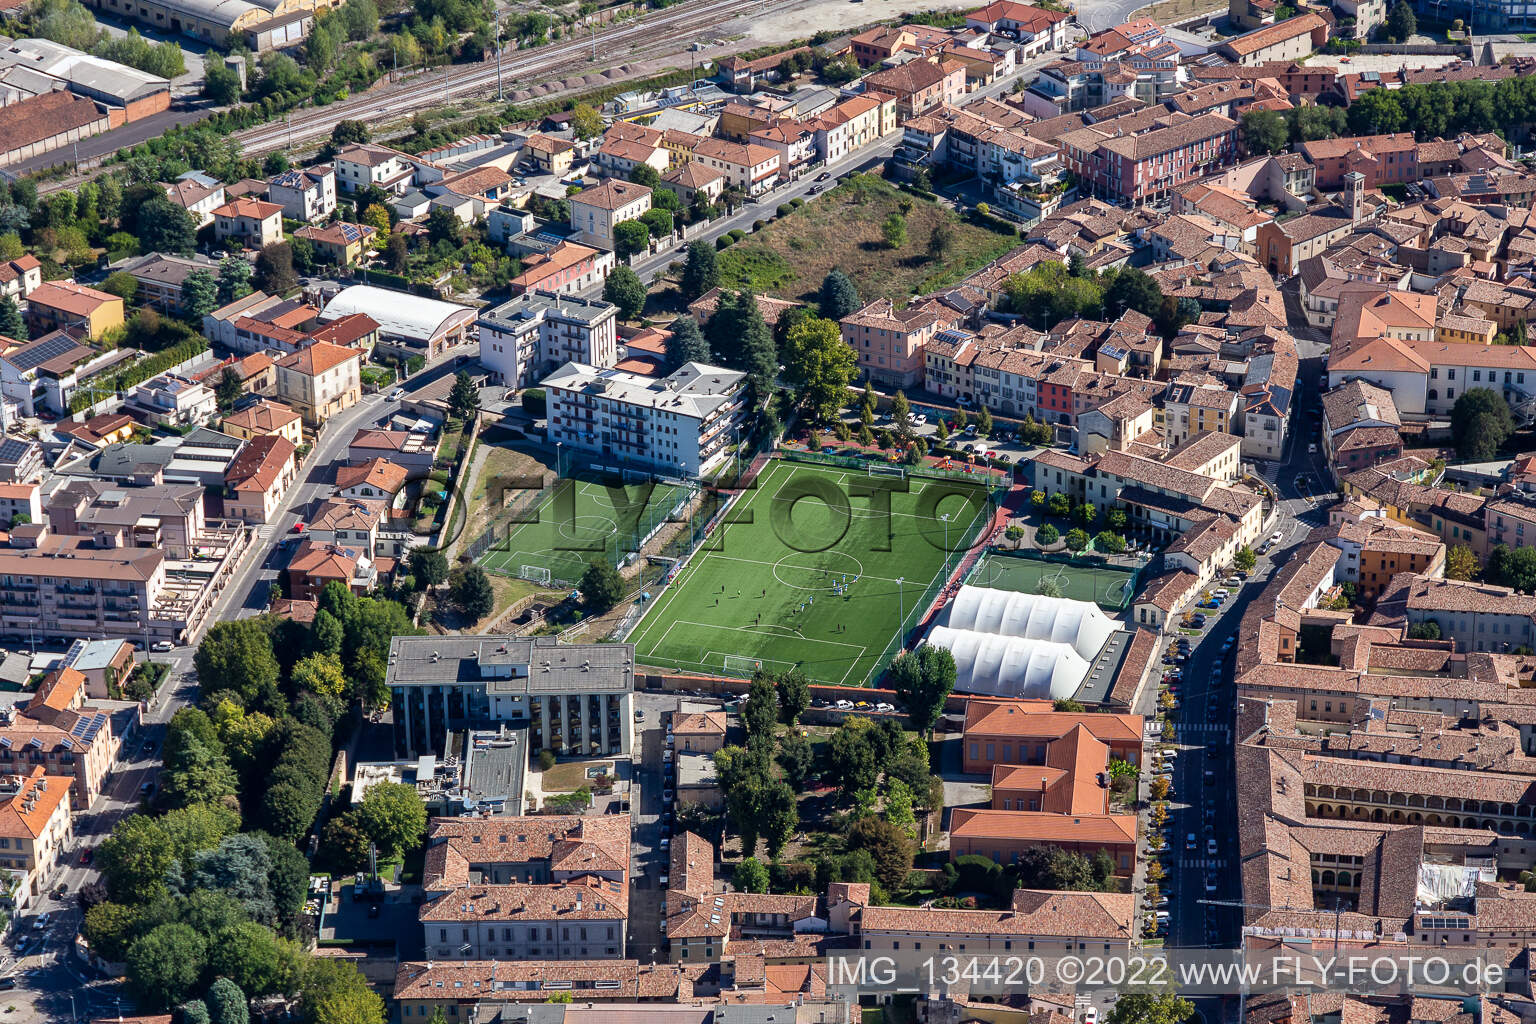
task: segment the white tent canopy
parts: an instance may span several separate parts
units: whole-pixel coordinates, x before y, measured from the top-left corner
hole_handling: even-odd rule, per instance
[[[963,586],[945,610],[940,623],[951,628],[1069,645],[1085,663],[1094,659],[1116,627],[1094,603],[981,587]]]
[[[930,632],[927,642],[949,649],[954,657],[957,669],[956,692],[982,694],[1001,697],[1035,699],[1068,699],[1076,693],[1090,666],[1069,644],[960,629],[937,625]]]

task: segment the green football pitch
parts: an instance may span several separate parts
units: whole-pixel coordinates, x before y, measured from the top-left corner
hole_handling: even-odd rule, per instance
[[[506,526],[507,532],[478,559],[481,566],[489,571],[533,579],[548,570],[550,583],[576,584],[592,559],[602,558],[616,565],[623,555],[636,550],[656,526],[674,513],[688,490],[675,484],[635,484],[623,486],[561,477],[532,509],[520,514]]]
[[[977,565],[965,582],[969,585],[1034,594],[1041,592],[1041,583],[1049,581],[1064,598],[1097,603],[1108,610],[1125,610],[1136,591],[1137,574],[1133,571],[1101,566],[1078,565],[989,552]]]
[[[991,517],[987,488],[967,481],[879,477],[860,472],[777,460],[771,462],[629,636],[641,664],[675,670],[750,675],[757,667],[777,671],[797,666],[815,681],[852,685],[867,683],[883,666]]]

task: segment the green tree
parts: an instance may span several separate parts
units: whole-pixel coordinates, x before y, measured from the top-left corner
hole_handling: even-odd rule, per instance
[[[1248,111],[1241,117],[1241,131],[1244,148],[1251,154],[1279,154],[1287,148],[1290,138],[1290,130],[1285,118],[1281,113],[1271,110]]]
[[[741,709],[741,720],[747,731],[749,744],[771,743],[778,714],[777,694],[773,678],[760,670],[753,678],[750,684],[747,698]]]
[[[209,99],[217,106],[227,106],[238,102],[241,96],[239,75],[234,69],[227,67],[219,60],[210,60],[205,63],[205,73],[202,91],[203,96]]]
[[[593,108],[586,104],[578,104],[572,111],[571,125],[573,132],[578,139],[586,139],[593,138],[603,133],[604,129],[604,122],[602,116]]]
[[[858,291],[852,280],[839,268],[834,267],[824,278],[818,294],[818,303],[821,317],[836,322],[856,311],[861,307]]]
[[[614,608],[625,595],[625,584],[617,569],[605,560],[593,559],[584,571],[578,586],[585,606],[591,613],[601,615]]]
[[[887,685],[896,691],[907,710],[910,724],[919,734],[928,735],[937,722],[956,681],[957,671],[953,656],[947,648],[925,643],[916,650],[899,655],[891,665],[888,674]]]
[[[788,725],[794,725],[811,703],[810,681],[798,667],[793,667],[777,675],[775,680],[780,720]]]
[[[218,308],[218,285],[213,275],[207,270],[198,270],[188,275],[183,285],[181,307],[185,315],[195,321],[201,321],[202,317]]]
[[[353,119],[344,119],[337,122],[333,128],[330,138],[331,147],[335,150],[340,150],[351,145],[371,143],[371,132],[366,122]]]
[[[1093,540],[1097,551],[1107,554],[1118,554],[1123,553],[1127,546],[1126,539],[1119,534],[1106,530],[1097,534]]]
[[[626,260],[633,255],[646,252],[650,241],[650,231],[644,223],[637,219],[621,221],[613,227],[613,235],[615,252],[620,260]]]
[[[258,288],[270,294],[281,295],[298,288],[298,277],[294,266],[292,245],[286,242],[275,242],[264,246],[256,260],[253,280]]]
[[[611,272],[605,282],[602,295],[604,300],[618,306],[620,318],[626,320],[636,319],[644,309],[647,297],[647,290],[637,273],[627,265],[620,265]]]
[[[127,952],[126,961],[130,986],[142,1000],[156,1008],[167,1008],[178,1004],[191,995],[201,975],[206,957],[207,945],[206,939],[186,923],[168,923],[157,926],[131,944]]]
[[[15,341],[24,341],[28,339],[28,331],[25,321],[20,312],[17,304],[13,298],[6,296],[0,298],[0,335]]]
[[[978,410],[976,425],[978,436],[985,437],[990,436],[994,427],[993,419],[989,410],[984,406]]]
[[[160,779],[164,796],[173,806],[186,807],[196,804],[213,803],[235,795],[237,787],[235,775],[213,724],[200,708],[188,707],[178,711],[168,726],[163,755],[165,766]]]
[[[448,408],[449,414],[466,422],[466,424],[478,414],[479,406],[479,390],[474,381],[467,371],[459,370],[455,376],[454,383],[448,397]]]
[[[81,932],[93,951],[109,961],[123,961],[129,945],[137,935],[137,914],[134,909],[117,902],[102,902],[86,911],[82,921]]]
[[[494,590],[484,570],[477,566],[471,565],[457,570],[451,575],[450,586],[451,599],[465,617],[472,622],[476,622],[492,612],[495,604]]]
[[[1417,23],[1413,8],[1403,0],[1398,0],[1389,13],[1385,25],[1385,31],[1390,40],[1405,43],[1417,32]]]
[[[150,196],[138,207],[135,232],[144,251],[189,254],[196,248],[196,225],[187,211],[182,207],[173,203],[162,193]]]
[[[761,804],[762,811],[761,830],[771,859],[778,861],[783,850],[799,826],[798,806],[795,792],[786,781],[774,780],[764,786]]]
[[[446,557],[441,550],[419,548],[412,551],[409,558],[410,574],[419,586],[436,586],[445,582],[449,574],[449,565]],[[319,618],[317,614],[315,624],[318,628]]]
[[[231,367],[226,367],[222,372],[218,381],[215,392],[218,406],[223,412],[227,413],[245,392],[245,386],[238,373]],[[208,282],[212,285],[211,277]]]
[[[114,271],[101,283],[100,290],[123,299],[125,303],[131,303],[136,295],[138,288],[138,281],[132,275],[122,271]]]
[[[777,350],[771,333],[751,292],[723,293],[716,310],[706,324],[705,334],[711,345],[715,360],[722,366],[748,373],[761,385],[771,381],[776,375],[778,362]]]
[[[737,865],[732,876],[733,884],[738,891],[749,893],[767,893],[769,884],[769,876],[767,868],[754,857],[748,856]]]
[[[783,772],[783,777],[789,785],[797,790],[803,789],[814,763],[814,748],[806,735],[796,730],[792,729],[778,738],[775,754],[775,758]]]
[[[384,1003],[370,988],[358,969],[351,961],[325,957],[315,957],[308,960],[303,971],[301,1005],[305,1019],[313,1024],[386,1024]]]
[[[464,225],[456,213],[446,207],[436,206],[429,210],[425,223],[428,241],[433,244],[446,243],[456,246],[460,243]]]
[[[252,290],[251,280],[252,270],[250,263],[238,256],[229,256],[222,261],[218,280],[218,299],[220,303],[228,303],[250,294]]]
[[[681,278],[681,287],[685,300],[692,301],[719,285],[719,273],[716,257],[716,249],[712,243],[702,240],[695,240],[689,244]]]
[[[1458,455],[1465,461],[1482,461],[1492,459],[1515,428],[1514,420],[1502,395],[1493,389],[1475,387],[1464,392],[1457,398],[1451,412],[1451,429]]]
[[[230,691],[238,703],[250,709],[281,705],[277,685],[279,670],[269,635],[256,619],[244,619],[215,623],[204,636],[194,660],[203,697],[222,690]]]
[[[255,922],[246,921],[233,924],[214,931],[208,948],[206,973],[228,978],[250,996],[285,995],[290,996],[298,994],[300,974],[307,956],[294,941],[276,936],[272,930]]]
[[[315,653],[300,659],[294,666],[291,673],[292,682],[296,689],[313,693],[330,703],[334,713],[339,714],[349,694],[350,687],[340,658],[335,655]]]
[[[786,380],[795,386],[801,400],[815,422],[824,422],[835,416],[847,400],[849,387],[858,373],[856,352],[841,336],[839,326],[833,321],[816,317],[805,317],[790,328],[782,356]]]
[[[906,783],[898,778],[890,781],[883,808],[885,820],[902,829],[909,837],[916,838],[916,818],[914,812],[914,800],[912,791]]]
[[[1407,632],[1407,638],[1432,641],[1441,639],[1441,632],[1438,622],[1432,619],[1410,625]]]
[[[894,211],[886,217],[881,226],[882,237],[887,247],[891,249],[898,249],[905,245],[907,238],[907,226],[905,218],[898,213]]]
[[[864,721],[857,724],[847,722],[830,736],[824,755],[824,775],[828,782],[838,787],[841,796],[845,799],[859,791],[871,788],[879,778],[880,766],[865,734]]]
[[[890,892],[902,887],[911,868],[915,847],[912,839],[900,826],[873,816],[868,816],[855,821],[849,831],[847,845],[849,849],[866,851],[874,858],[876,879]]]
[[[205,1000],[209,1010],[211,1024],[249,1024],[249,1006],[245,995],[238,986],[227,978],[221,977],[215,979],[208,989]]]
[[[1143,271],[1135,268],[1125,267],[1115,273],[1113,280],[1103,294],[1107,313],[1115,317],[1129,308],[1155,319],[1162,308],[1164,297],[1156,281]]]
[[[1157,993],[1125,992],[1120,995],[1112,1009],[1105,1018],[1105,1024],[1180,1024],[1194,1016],[1195,1008],[1192,1003],[1170,992]]]
[[[426,808],[414,785],[387,782],[375,784],[368,789],[359,808],[360,823],[363,829],[376,845],[385,859],[391,859],[412,849],[421,843],[425,834],[427,819]]]
[[[391,224],[388,209],[382,204],[375,203],[367,206],[359,215],[359,222],[365,225],[373,227],[378,233],[378,240],[382,242],[389,237],[391,230]]]
[[[1067,533],[1065,537],[1065,542],[1068,548],[1075,552],[1080,551],[1087,547],[1089,540],[1089,536],[1086,531],[1081,528],[1074,528]]]
[[[670,335],[666,342],[666,362],[668,370],[674,370],[688,362],[708,363],[711,357],[709,346],[695,318],[686,314],[676,318],[669,327]]]
[[[1480,568],[1477,558],[1467,545],[1453,545],[1447,552],[1445,567],[1445,574],[1448,579],[1459,580],[1471,580],[1475,578]]]
[[[651,238],[658,241],[665,239],[672,234],[674,229],[673,216],[669,211],[658,207],[654,207],[642,215],[640,219],[646,226]]]
[[[1244,572],[1251,572],[1256,564],[1257,556],[1250,546],[1245,545],[1234,555],[1234,566]]]
[[[1038,528],[1036,532],[1036,541],[1038,545],[1045,546],[1049,546],[1055,544],[1060,538],[1060,533],[1057,527],[1049,523],[1045,523]]]

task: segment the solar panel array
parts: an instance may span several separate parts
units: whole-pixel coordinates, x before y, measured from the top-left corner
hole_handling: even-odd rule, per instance
[[[78,347],[78,342],[73,338],[61,332],[18,350],[7,358],[24,374],[48,361],[63,355]]]

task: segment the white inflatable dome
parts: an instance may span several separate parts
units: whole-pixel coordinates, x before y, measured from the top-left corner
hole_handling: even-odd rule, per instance
[[[956,692],[1011,698],[1056,700],[1072,698],[1091,666],[1069,645],[1064,643],[959,629],[936,624],[929,633],[928,642],[951,650],[957,667]]]
[[[1089,602],[980,587],[963,586],[942,614],[940,624],[951,628],[1069,645],[1084,662],[1092,662],[1116,627],[1097,605]]]

